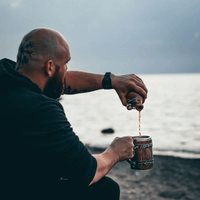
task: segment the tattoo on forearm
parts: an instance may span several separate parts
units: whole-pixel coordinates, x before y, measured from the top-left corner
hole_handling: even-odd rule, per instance
[[[89,91],[87,89],[83,89],[79,90],[75,89],[72,90],[71,86],[69,85],[66,90],[66,94],[74,94],[87,92]]]

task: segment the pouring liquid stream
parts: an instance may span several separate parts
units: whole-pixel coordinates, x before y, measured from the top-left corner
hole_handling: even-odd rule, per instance
[[[139,136],[141,139],[141,127],[140,123],[141,119],[141,112],[139,110]]]

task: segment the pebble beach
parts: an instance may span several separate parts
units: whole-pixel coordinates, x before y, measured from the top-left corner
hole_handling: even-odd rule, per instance
[[[129,164],[125,161],[116,164],[112,170],[107,175],[118,183],[121,191],[120,200],[139,200],[143,199],[148,200],[171,200],[175,199],[186,200],[200,200],[200,159],[191,159],[181,158],[170,156],[166,156],[154,155],[154,165],[152,169],[148,170],[131,170]],[[102,153],[103,149],[92,148],[88,147],[88,150],[93,154],[98,153]]]

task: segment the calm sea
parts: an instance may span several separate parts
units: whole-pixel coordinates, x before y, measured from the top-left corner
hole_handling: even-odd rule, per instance
[[[149,90],[147,99],[145,102],[144,109],[141,113],[141,131],[142,135],[148,135],[152,137],[154,154],[167,155],[171,155],[181,157],[196,158],[200,158],[200,74],[164,74],[160,75],[140,75]],[[139,124],[138,120],[139,114],[137,110],[128,111],[121,103],[115,91],[111,90],[107,91],[103,90],[82,94],[63,96],[61,102],[65,110],[66,115],[72,126],[75,132],[79,137],[82,142],[93,147],[100,147],[104,148],[108,146],[116,136],[135,136],[139,135],[138,129]],[[102,135],[101,130],[106,128],[113,128],[116,132],[111,135]]]

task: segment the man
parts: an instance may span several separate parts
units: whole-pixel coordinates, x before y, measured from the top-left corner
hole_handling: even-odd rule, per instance
[[[108,73],[105,75],[93,74],[75,71],[67,71],[67,64],[71,58],[68,44],[62,35],[55,30],[43,28],[39,28],[33,30],[24,36],[18,50],[17,63],[7,59],[0,60],[0,88],[1,92],[0,105],[0,139],[1,171],[1,190],[2,199],[79,199],[119,199],[119,186],[111,179],[105,176],[116,163],[133,157],[133,141],[131,137],[116,138],[111,144],[103,153],[96,155],[91,155],[73,131],[66,117],[61,104],[55,100],[63,94],[72,94],[92,91],[104,88],[107,89],[115,89],[123,105],[126,106],[126,95],[130,92],[136,92],[146,100],[147,94],[147,90],[142,80],[134,74],[118,76]]]

